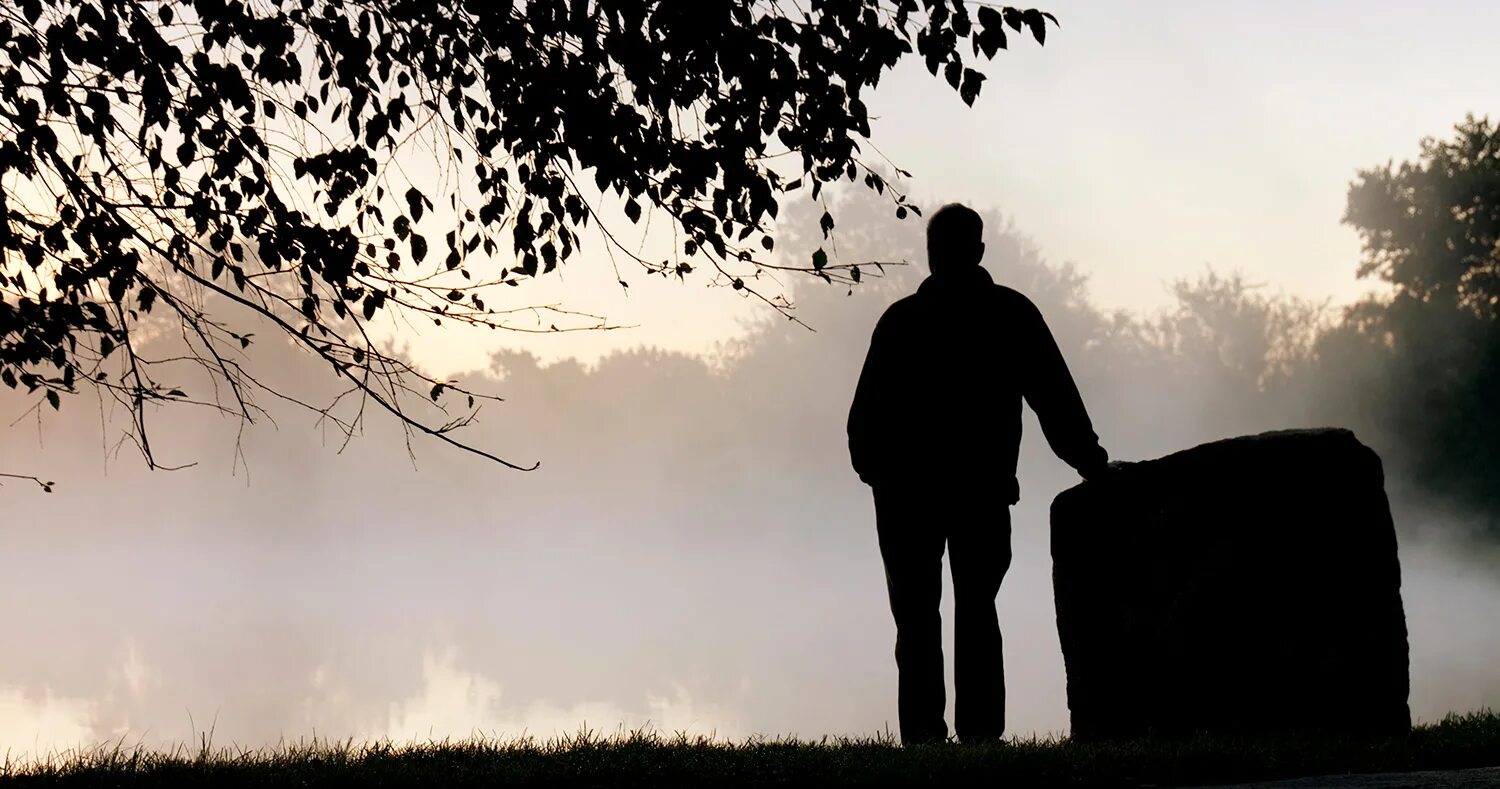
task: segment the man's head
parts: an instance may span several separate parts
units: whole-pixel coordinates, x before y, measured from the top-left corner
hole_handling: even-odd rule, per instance
[[[983,223],[978,213],[962,204],[952,203],[944,206],[930,217],[927,227],[927,244],[929,268],[933,273],[978,265],[983,256],[985,246],[982,241]]]

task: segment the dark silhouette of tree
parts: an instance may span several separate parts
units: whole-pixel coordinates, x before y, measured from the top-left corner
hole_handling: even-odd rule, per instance
[[[1441,307],[1460,307],[1489,318],[1500,312],[1500,193],[1500,126],[1471,115],[1455,127],[1454,140],[1424,139],[1420,160],[1362,171],[1350,188],[1345,221],[1359,230],[1366,254],[1359,271],[1360,276],[1377,276],[1394,285],[1397,296]]]
[[[1170,284],[1174,300],[1171,310],[1153,320],[1140,322],[1136,328],[1147,336],[1149,343],[1195,388],[1207,387],[1212,398],[1245,400],[1283,386],[1310,359],[1311,349],[1324,326],[1322,305],[1279,294],[1267,294],[1235,272],[1224,276],[1210,270],[1195,280],[1180,280]]]
[[[1428,491],[1476,507],[1493,522],[1500,523],[1500,488],[1494,481],[1500,458],[1500,317],[1500,125],[1470,116],[1456,127],[1451,140],[1425,139],[1419,160],[1365,170],[1350,187],[1346,220],[1361,233],[1365,253],[1359,274],[1378,277],[1393,286],[1390,299],[1366,301],[1351,308],[1342,327],[1323,339],[1322,364],[1331,368],[1330,384],[1345,386],[1367,376],[1358,368],[1372,365],[1386,385],[1375,413],[1390,425],[1416,481]]]
[[[586,232],[596,232],[605,251],[658,275],[683,277],[702,267],[724,284],[785,308],[785,297],[758,287],[769,271],[804,271],[830,281],[858,282],[859,264],[831,264],[821,248],[802,264],[773,257],[779,201],[801,187],[816,201],[824,185],[848,178],[890,198],[897,217],[917,210],[863,159],[871,128],[864,97],[899,60],[913,53],[972,105],[985,77],[969,64],[1007,46],[1007,27],[1044,43],[1048,13],[953,0],[817,1],[802,7],[718,0],[338,3],[324,0],[273,0],[252,4],[207,0],[19,0],[0,9],[0,251],[0,380],[43,397],[53,408],[82,385],[99,387],[133,414],[129,435],[155,467],[145,419],[148,405],[195,402],[253,422],[257,392],[289,396],[260,384],[247,361],[252,334],[236,327],[253,314],[328,364],[348,388],[329,405],[303,403],[352,435],[370,401],[417,431],[512,465],[451,435],[473,418],[476,393],[430,377],[374,344],[366,330],[380,313],[525,332],[606,328],[604,320],[550,306],[488,304],[489,287],[537,278],[575,257]],[[651,260],[622,243],[600,212],[617,208],[633,224],[664,213],[676,239],[670,256]],[[136,351],[153,331],[182,335],[184,354],[160,359]],[[448,392],[465,398],[460,416],[426,419],[411,409],[413,401],[445,404]],[[207,374],[214,390],[189,392],[174,385],[186,367]],[[836,224],[826,208],[818,224],[825,237]]]

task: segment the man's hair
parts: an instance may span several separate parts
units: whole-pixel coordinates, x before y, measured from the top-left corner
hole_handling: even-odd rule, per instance
[[[936,271],[940,267],[978,264],[981,252],[980,248],[983,231],[983,222],[979,214],[967,206],[957,203],[951,203],[942,207],[930,217],[927,226],[927,246],[930,266]]]

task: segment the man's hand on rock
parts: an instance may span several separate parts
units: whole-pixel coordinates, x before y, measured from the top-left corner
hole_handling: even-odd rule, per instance
[[[1133,464],[1125,461],[1111,461],[1080,472],[1082,477],[1087,481],[1094,482],[1102,482],[1112,477]]]

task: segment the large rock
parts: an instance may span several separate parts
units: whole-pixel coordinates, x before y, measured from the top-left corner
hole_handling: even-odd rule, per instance
[[[1167,734],[1321,729],[1355,733],[1388,733],[1409,729],[1408,647],[1395,534],[1378,455],[1345,429],[1274,432],[1208,444],[1151,461],[1127,465],[1102,481],[1085,483],[1059,494],[1052,505],[1052,547],[1058,626],[1066,666],[1073,735],[1082,738]]]

